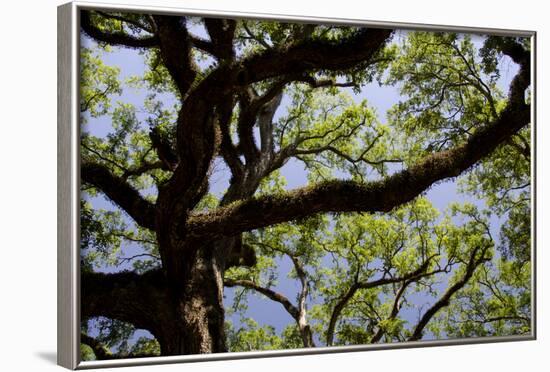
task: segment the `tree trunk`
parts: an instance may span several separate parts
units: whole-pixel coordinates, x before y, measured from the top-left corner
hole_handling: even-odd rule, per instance
[[[178,355],[226,352],[224,327],[223,286],[223,270],[210,247],[205,247],[198,250],[193,257],[188,257],[185,263],[186,269],[183,275],[181,285],[172,286],[172,298],[176,316],[173,323],[167,325],[156,335],[160,344],[162,355]]]

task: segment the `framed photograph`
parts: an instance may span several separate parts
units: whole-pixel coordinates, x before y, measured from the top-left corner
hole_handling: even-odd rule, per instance
[[[58,9],[58,364],[72,369],[356,351],[535,339],[535,140],[535,32],[338,19],[224,12],[72,2]]]

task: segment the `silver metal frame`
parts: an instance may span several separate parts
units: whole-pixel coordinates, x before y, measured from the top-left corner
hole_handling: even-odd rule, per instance
[[[393,349],[534,340],[536,339],[536,188],[536,48],[536,31],[392,22],[271,14],[149,6],[139,6],[75,1],[58,7],[58,146],[57,179],[58,188],[57,215],[58,224],[57,233],[58,244],[57,253],[57,303],[58,307],[57,322],[57,361],[59,365],[71,369],[129,366],[255,358]],[[198,355],[171,356],[86,362],[80,361],[80,262],[79,258],[80,214],[79,206],[80,190],[80,172],[79,113],[78,109],[79,91],[80,9],[111,10],[194,16],[202,16],[332,24],[408,30],[451,31],[465,33],[531,37],[532,44],[532,112],[531,117],[532,129],[531,133],[532,153],[531,175],[533,180],[531,205],[532,221],[531,231],[532,237],[532,294],[531,298],[532,320],[531,335],[406,342],[390,344],[320,347],[312,349],[302,349]]]

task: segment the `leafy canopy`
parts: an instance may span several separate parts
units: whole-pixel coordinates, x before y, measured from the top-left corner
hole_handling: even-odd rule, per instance
[[[525,127],[457,181],[461,194],[442,211],[435,207],[429,197],[420,197],[388,213],[323,214],[244,233],[243,244],[253,248],[257,259],[253,266],[229,266],[224,275],[227,287],[234,287],[233,296],[227,296],[227,341],[231,352],[304,347],[309,331],[314,345],[345,345],[425,339],[528,334],[531,330],[530,193],[530,128]],[[507,81],[503,77],[502,65],[511,63],[499,51],[502,40],[461,34],[410,31],[397,33],[377,57],[379,63],[338,71],[318,71],[284,87],[280,106],[269,125],[274,150],[280,157],[278,165],[264,174],[254,195],[276,195],[288,188],[285,167],[303,168],[308,184],[333,179],[364,181],[383,179],[428,154],[465,143],[479,127],[496,119],[506,104]],[[82,159],[101,164],[152,202],[172,172],[155,147],[152,129],[169,143],[175,141],[180,95],[156,47],[135,52],[143,61],[143,73],[121,80],[121,67],[107,64],[105,56],[120,53],[121,49],[83,39],[81,74]],[[83,272],[132,270],[142,274],[161,265],[155,233],[134,223],[124,212],[106,201],[98,188],[84,182],[81,205],[81,243]],[[300,25],[248,20],[237,22],[235,44],[238,57],[245,59],[259,51],[282,48],[297,37],[336,42],[355,33],[354,27]],[[98,341],[121,355],[160,354],[158,343],[150,337],[138,337],[134,326],[115,320],[98,318],[85,321],[84,332],[99,331]],[[154,32],[146,15],[116,15],[93,18],[101,31],[147,39]],[[211,188],[196,206],[194,211],[213,210],[222,203],[230,167],[219,154],[211,174]],[[375,91],[378,85],[395,90],[399,99],[387,113],[379,112],[363,97],[364,90]],[[253,301],[271,301],[274,316],[289,320],[283,328],[254,321]],[[200,71],[193,84],[198,84],[219,63],[203,50],[193,48],[193,58]],[[229,124],[229,137],[238,143],[242,107],[236,106]],[[204,32],[201,19],[190,19],[190,30],[199,40]],[[252,85],[258,95],[268,91],[273,80]],[[82,359],[95,359],[93,347],[82,344]],[[254,141],[263,142],[264,128],[254,128]],[[330,79],[325,87],[310,82]],[[424,325],[423,315],[435,310]]]

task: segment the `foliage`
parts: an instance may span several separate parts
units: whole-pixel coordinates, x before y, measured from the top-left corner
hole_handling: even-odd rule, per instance
[[[347,345],[427,339],[530,334],[531,330],[531,130],[527,124],[456,180],[462,194],[443,208],[427,194],[388,211],[373,213],[330,213],[313,215],[245,232],[233,239],[254,251],[253,265],[228,265],[222,275],[227,287],[236,287],[225,303],[225,333],[229,352],[307,347],[308,331],[315,346]],[[461,34],[411,31],[398,33],[368,60],[343,69],[311,69],[277,87],[286,76],[257,81],[231,95],[231,114],[224,129],[218,105],[210,114],[216,120],[214,160],[208,171],[209,187],[200,188],[198,201],[186,213],[198,215],[250,197],[280,196],[288,189],[289,168],[303,166],[307,187],[327,180],[344,179],[362,183],[385,181],[402,168],[414,166],[428,155],[462,146],[476,133],[495,121],[506,108],[508,83],[501,73],[506,43],[518,43],[529,51],[528,39],[512,40]],[[185,100],[164,60],[162,47],[141,49],[134,54],[143,61],[143,72],[121,80],[121,67],[105,63],[107,54],[118,52],[106,42],[86,39],[81,52],[81,161],[101,166],[153,204],[161,192],[168,189],[177,168],[170,160],[182,140],[179,132],[185,123]],[[83,181],[80,208],[82,273],[132,271],[141,275],[164,267],[156,231],[139,225],[96,183]],[[240,64],[253,59],[260,53],[280,53],[301,44],[327,43],[332,46],[361,33],[353,27],[240,20],[235,25],[234,51]],[[83,330],[119,357],[161,354],[162,345],[152,336],[138,336],[134,325],[103,316],[83,321]],[[155,34],[155,20],[147,15],[97,12],[90,19],[99,31],[113,37],[132,37],[143,41]],[[193,37],[192,62],[197,71],[191,82],[191,92],[213,76],[224,62],[199,46],[208,41],[205,20],[187,17],[184,23]],[[386,113],[379,113],[362,93],[380,87],[394,90],[400,100]],[[282,328],[254,320],[253,301],[273,301],[273,316],[291,320]],[[240,101],[259,99],[274,92],[280,98],[268,101],[255,115],[248,132],[243,119],[248,107]],[[81,344],[82,359],[91,360],[97,356],[89,345]],[[240,163],[243,181],[235,195],[237,173]],[[254,161],[254,149],[264,157]],[[251,136],[249,146],[243,138],[249,132]]]

